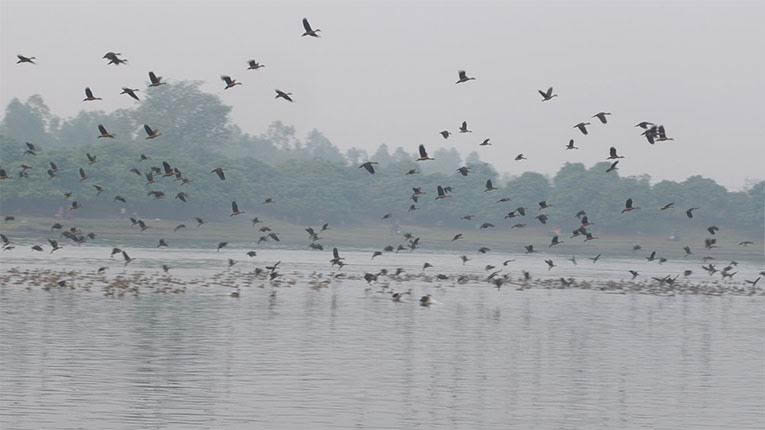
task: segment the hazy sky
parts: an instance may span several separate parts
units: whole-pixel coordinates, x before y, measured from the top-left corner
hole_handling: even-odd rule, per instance
[[[681,180],[693,174],[708,175],[729,188],[740,189],[748,179],[765,179],[765,42],[765,2],[572,1],[560,2],[361,2],[83,1],[0,1],[0,103],[40,93],[55,114],[68,118],[82,109],[113,109],[134,106],[132,99],[118,94],[122,86],[145,88],[149,69],[169,80],[203,80],[205,90],[218,94],[233,107],[233,120],[248,133],[260,134],[274,119],[295,125],[301,135],[316,127],[343,150],[354,146],[372,151],[381,143],[415,152],[421,142],[431,150],[455,146],[464,156],[474,150],[504,173],[519,174],[527,170],[554,173],[565,161],[592,163],[604,160],[612,144],[626,157],[620,164],[621,175],[649,174],[655,179]],[[650,146],[633,125],[642,120],[661,122],[676,141]],[[612,112],[608,125],[592,124],[590,136],[583,136],[571,126],[602,110]],[[453,130],[465,119],[475,133],[442,139],[439,130]],[[128,66],[108,66],[101,57],[108,51],[122,52]],[[301,37],[303,16],[322,31],[319,39]],[[544,104],[536,91],[552,85],[560,96]],[[229,74],[244,84],[224,92],[220,74]],[[294,93],[294,105],[273,98],[275,87]],[[104,102],[82,103],[84,86],[90,86]],[[458,69],[465,69],[478,80],[455,86]],[[15,64],[17,53],[39,58],[37,66]],[[259,71],[244,70],[250,57],[267,65]],[[578,151],[563,150],[570,137],[575,139]],[[530,160],[516,163],[512,158],[522,151]],[[494,146],[477,147],[488,137]]]

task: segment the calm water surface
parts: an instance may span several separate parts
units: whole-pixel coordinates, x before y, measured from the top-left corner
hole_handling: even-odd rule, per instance
[[[151,294],[107,299],[100,290],[24,288],[20,285],[0,285],[0,429],[55,429],[342,428],[577,429],[581,428],[758,429],[765,427],[765,296],[661,296],[609,293],[587,290],[497,290],[484,284],[460,285],[410,282],[392,285],[396,290],[414,289],[414,298],[399,304],[360,281],[333,281],[328,288],[311,289],[297,273],[328,270],[327,254],[296,251],[270,251],[254,260],[259,265],[282,259],[284,277],[299,279],[294,286],[273,287],[256,283],[242,289],[240,299],[229,297],[230,288],[212,285],[189,288],[185,294]],[[222,261],[233,255],[242,261],[231,270],[253,270],[240,249],[224,252],[139,250],[130,254],[138,260],[126,270],[155,271],[159,264],[170,263],[179,278],[221,273]],[[13,267],[91,270],[106,261],[103,248],[85,248],[52,257],[19,252],[2,260],[3,272]],[[403,266],[414,273],[427,260],[439,270],[482,273],[484,261],[461,268],[453,254],[414,254],[375,260],[379,267]],[[571,268],[561,263],[560,274],[624,278],[625,267],[640,264],[641,271],[665,274],[689,265],[658,267],[622,260]],[[369,270],[369,253],[346,253],[350,272]],[[438,303],[426,309],[416,304],[418,295],[432,293]],[[124,270],[115,260],[110,266],[112,277]],[[511,270],[516,274],[525,262],[520,256]]]

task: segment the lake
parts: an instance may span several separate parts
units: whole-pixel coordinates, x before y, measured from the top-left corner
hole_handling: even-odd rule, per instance
[[[641,279],[694,270],[684,283],[713,283],[697,261],[654,263],[639,260],[601,258],[596,264],[582,256],[577,265],[556,256],[556,267],[548,272],[543,255],[473,255],[464,267],[455,254],[434,253],[388,254],[370,260],[371,252],[343,251],[346,278],[332,278],[328,252],[265,250],[252,260],[236,249],[222,251],[134,249],[128,251],[135,260],[126,267],[104,247],[68,247],[51,255],[21,247],[1,255],[3,280],[0,290],[0,429],[81,428],[126,429],[269,429],[322,428],[589,429],[638,428],[678,429],[765,428],[765,364],[765,297],[761,292],[705,294],[650,294],[598,288],[604,282],[630,279],[627,269],[640,270]],[[405,280],[382,279],[369,284],[358,276],[384,268],[401,267],[413,277]],[[513,274],[501,290],[484,281],[486,263]],[[252,269],[281,261],[277,284],[251,274]],[[763,264],[740,262],[734,285],[756,277]],[[570,276],[593,283],[589,288],[557,288],[554,279]],[[517,280],[523,268],[548,281],[526,288]],[[400,303],[392,300],[389,292],[411,290]],[[420,307],[419,296],[431,294],[436,304]],[[455,283],[456,274],[469,274],[471,281]],[[105,276],[94,273],[99,266],[108,266]],[[419,276],[426,261],[435,266]],[[163,263],[172,267],[167,275],[160,268]],[[228,257],[238,262],[228,269]]]

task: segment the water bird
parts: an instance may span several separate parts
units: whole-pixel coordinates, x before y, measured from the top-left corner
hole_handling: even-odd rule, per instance
[[[153,139],[161,135],[161,133],[157,130],[152,129],[149,125],[144,124],[144,129],[147,135],[148,136],[144,139]]]
[[[468,129],[468,126],[466,121],[463,121],[459,129],[459,132],[462,133],[470,133],[473,131]]]
[[[551,100],[553,97],[557,97],[558,95],[557,94],[553,94],[553,87],[549,87],[546,91],[538,90],[538,93],[542,96],[542,100],[543,102]]]
[[[245,213],[244,211],[240,211],[236,201],[232,201],[231,205],[232,211],[232,212],[230,215],[231,217]]]
[[[636,279],[639,275],[639,272],[638,272],[634,270],[630,270],[628,271],[632,276],[632,280]]]
[[[448,139],[451,134],[448,130],[444,130],[438,133],[445,139]]]
[[[228,245],[228,242],[222,241],[224,242],[219,242],[217,246],[216,252],[219,252],[220,250]]]
[[[209,173],[214,173],[218,176],[220,180],[225,180],[225,174],[222,168],[220,167],[218,167],[214,169]]]
[[[551,247],[562,244],[563,242],[559,240],[559,235],[558,237],[557,235],[552,237],[549,247]],[[574,264],[576,264],[575,262]]]
[[[523,153],[521,153],[517,155],[514,160],[517,161],[523,160],[527,160]]]
[[[242,83],[237,81],[229,76],[227,75],[221,75],[220,79],[227,85],[224,88],[224,90],[232,88],[238,85],[242,85]]]
[[[375,170],[373,166],[373,165],[378,164],[378,162],[368,161],[364,163],[362,163],[359,167],[359,168],[363,168],[367,170],[370,174],[375,174]]]
[[[548,266],[548,271],[552,269],[555,265],[553,261],[554,260],[549,259],[545,259],[544,261]]]
[[[465,70],[459,70],[458,72],[459,80],[455,83],[457,84],[467,82],[470,80],[474,80],[477,78],[473,77],[468,77]]]
[[[588,134],[588,130],[585,127],[591,124],[588,122],[581,122],[573,126],[573,128],[577,128],[583,135],[587,135]]]
[[[132,89],[127,87],[123,87],[121,93],[119,94],[126,94],[137,101],[140,101],[136,93],[140,89]]]
[[[156,76],[154,72],[149,70],[148,74],[150,81],[149,87],[158,87],[158,86],[166,84],[165,82],[162,82],[162,77],[160,76]]]
[[[126,59],[120,59],[119,56],[123,54],[109,51],[101,58],[109,60],[107,64],[112,64],[116,65],[125,64],[128,62]]]
[[[600,112],[593,115],[592,119],[593,118],[597,118],[599,119],[601,123],[606,124],[607,122],[607,116],[612,114],[608,112]]]
[[[609,152],[609,157],[606,159],[620,159],[625,157],[617,155],[617,151],[615,147],[610,147]]]
[[[692,218],[693,218],[693,211],[700,209],[696,207],[692,207],[686,211],[686,215],[689,219]]]
[[[17,60],[16,64],[25,63],[36,64],[34,60],[37,58],[33,56],[28,57],[20,54],[17,54]]]
[[[617,165],[619,164],[619,160],[615,160],[606,171],[606,173],[608,173],[615,170],[618,170]]]
[[[419,144],[419,158],[416,160],[419,161],[434,160],[434,158],[429,157],[427,152],[423,144]]]
[[[488,178],[485,184],[485,188],[484,192],[493,191],[497,190],[498,189],[494,187],[491,180],[489,179]]]
[[[438,185],[437,188],[437,195],[435,199],[438,200],[443,199],[449,197],[447,193],[446,195],[445,189],[440,185]]]
[[[662,211],[672,208],[674,206],[674,202],[669,202],[671,203],[666,204],[659,209]]]
[[[433,304],[434,302],[430,294],[423,296],[419,299],[419,304],[422,306],[427,307]]]
[[[275,92],[278,94],[274,97],[277,98],[281,98],[289,102],[293,102],[293,99],[291,98],[292,94],[293,93],[281,91],[283,90],[276,89]]]
[[[629,212],[631,211],[640,209],[640,207],[633,207],[633,202],[632,198],[628,198],[625,203],[625,207],[622,211],[622,213]]]
[[[579,149],[578,147],[574,146],[574,139],[570,139],[568,143],[565,148],[567,149],[565,150]]]
[[[333,266],[337,265],[342,267],[344,258],[340,256],[338,249],[335,246],[333,249],[333,257],[330,261],[331,265]]]
[[[90,87],[87,87],[85,88],[85,92],[86,98],[82,100],[85,101],[91,101],[102,100],[102,98],[95,97]]]
[[[252,60],[248,60],[248,70],[257,70],[261,68],[265,67],[265,65],[259,63],[254,60],[250,59]]]
[[[314,37],[316,38],[321,37],[317,34],[322,30],[318,29],[313,30],[307,18],[303,18],[302,22],[304,30],[305,30],[301,37],[308,36]]]
[[[463,176],[468,176],[469,171],[470,171],[469,167],[465,166],[458,168],[457,171],[458,172]]]
[[[491,146],[490,140],[491,139],[487,138],[478,145],[480,146]]]
[[[114,135],[108,132],[106,128],[103,125],[99,124],[98,126],[99,134],[98,138],[114,138]]]

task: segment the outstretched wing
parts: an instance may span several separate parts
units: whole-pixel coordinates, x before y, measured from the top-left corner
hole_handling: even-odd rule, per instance
[[[232,201],[232,213],[236,213],[239,212],[238,206],[236,202],[237,201]]]
[[[419,147],[419,153],[421,158],[428,158],[428,155],[425,148],[423,144],[420,144]]]
[[[309,33],[313,32],[313,31],[307,19],[308,18],[303,18],[302,22],[303,24],[303,26],[306,32]]]
[[[145,130],[148,135],[150,136],[154,134],[154,132],[151,128],[151,127],[145,124],[144,127]]]
[[[89,98],[93,98],[93,94],[90,88],[88,87],[85,88],[86,97]]]
[[[463,80],[467,79],[466,72],[467,71],[462,70],[458,71],[459,80]]]
[[[222,75],[221,78],[227,85],[231,85],[232,82],[231,77],[226,75]]]
[[[627,209],[632,208],[633,204],[633,200],[630,198],[629,197],[626,201],[625,206]]]
[[[339,252],[337,248],[333,248],[333,257],[336,259],[340,259]]]
[[[610,147],[610,148],[609,152],[611,157],[615,157],[617,156],[617,152],[615,147]]]
[[[160,83],[153,71],[150,71],[148,74],[151,82],[154,84]]]

